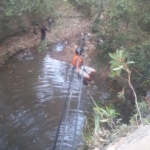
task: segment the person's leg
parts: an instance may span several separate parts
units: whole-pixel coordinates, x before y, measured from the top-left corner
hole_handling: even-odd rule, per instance
[[[45,40],[44,39],[42,34],[41,37],[41,41]]]
[[[43,35],[43,42],[45,39],[46,35]]]
[[[79,73],[80,77],[84,76],[82,77],[87,80],[91,80],[91,79],[88,73],[86,72],[82,69],[80,69],[78,73]]]
[[[86,66],[82,66],[82,68],[87,74],[92,75],[90,74],[95,74],[96,72],[96,70],[90,67]]]
[[[91,80],[95,78],[94,77],[96,72],[96,70],[87,66],[82,66],[82,69],[89,75]]]
[[[90,77],[84,70],[80,69],[80,72],[79,70],[78,74],[81,78],[83,75],[83,81],[84,85],[88,86],[88,81],[91,81]]]
[[[51,28],[51,23],[49,23],[49,33]]]
[[[83,79],[83,84],[87,86],[89,85],[87,80],[85,79]]]

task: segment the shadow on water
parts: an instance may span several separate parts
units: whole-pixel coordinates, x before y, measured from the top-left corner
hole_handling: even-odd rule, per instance
[[[59,61],[50,57],[50,54],[46,54],[34,56],[32,54],[29,50],[24,51],[26,52],[20,53],[9,62],[6,68],[0,71],[0,144],[1,150],[43,150],[48,150],[52,149],[52,147],[56,133],[57,127],[62,110],[63,105],[66,98],[72,72],[72,66],[68,63]],[[78,124],[77,128],[76,145],[80,144],[82,140],[81,134],[85,119],[88,114],[91,110],[92,105],[93,105],[89,95],[87,93],[88,90],[93,95],[95,95],[94,98],[98,99],[100,94],[99,89],[95,84],[90,87],[83,86],[82,90],[81,103],[80,107]],[[64,139],[64,148],[70,150],[72,145],[73,138],[74,128],[76,117],[77,102],[79,93],[79,81],[76,75],[74,78],[74,86],[71,105],[69,112],[66,129],[66,133]],[[63,127],[61,125],[60,132],[60,136],[58,139],[57,146],[59,145]]]

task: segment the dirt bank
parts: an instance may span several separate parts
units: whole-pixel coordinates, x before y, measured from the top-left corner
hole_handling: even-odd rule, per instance
[[[54,43],[65,39],[66,41],[67,39],[68,43],[64,51],[63,51],[58,54],[59,55],[55,54],[51,57],[54,57],[60,60],[67,61],[71,61],[71,59],[73,55],[75,45],[77,45],[82,32],[86,33],[90,32],[90,30],[91,22],[78,12],[72,7],[71,6],[67,7],[63,2],[60,8],[59,6],[59,12],[63,14],[61,17],[56,20],[55,21],[55,25],[53,24],[51,29],[50,32],[47,32],[46,39],[47,43]],[[27,32],[21,35],[11,37],[3,42],[0,46],[0,65],[4,64],[4,62],[8,60],[9,57],[21,50],[26,49],[33,49],[37,47],[40,43],[40,31],[41,25],[44,23],[40,22],[39,25],[38,37],[35,41],[33,33],[33,28],[34,27],[30,26],[30,31]],[[85,48],[87,59],[85,59],[86,63],[88,63],[90,59],[89,56],[95,49],[95,43],[91,40],[94,35],[91,34],[87,41],[86,39],[86,44]],[[46,21],[45,24],[47,25]]]
[[[73,7],[69,5],[69,7],[62,2],[60,5],[59,9],[59,13],[62,14],[55,22],[52,26],[50,32],[47,32],[46,39],[47,43],[56,43],[63,40],[67,40],[68,43],[63,51],[56,53],[52,53],[51,56],[52,57],[59,60],[69,62],[71,63],[75,48],[76,45],[78,45],[79,40],[81,37],[81,33],[86,33],[84,34],[90,33],[90,36],[85,40],[84,63],[86,65],[88,65],[96,69],[97,71],[96,75],[96,79],[99,79],[102,84],[105,83],[109,73],[109,69],[108,66],[104,65],[100,66],[95,57],[97,54],[96,47],[96,43],[94,40],[95,35],[90,32],[92,23],[92,20],[90,20],[86,18]],[[0,45],[0,66],[1,68],[5,67],[5,63],[9,60],[9,58],[18,52],[22,50],[28,49],[33,51],[35,55],[36,54],[39,54],[37,48],[40,44],[40,29],[43,23],[42,21],[39,25],[38,33],[38,37],[35,41],[33,33],[33,28],[34,27],[30,26],[30,31],[21,35],[15,36],[10,38],[6,40],[2,43]],[[93,64],[93,59],[97,63]],[[47,22],[44,22],[47,27]]]

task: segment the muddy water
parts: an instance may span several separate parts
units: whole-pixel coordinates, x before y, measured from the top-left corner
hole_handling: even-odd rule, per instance
[[[70,64],[63,62],[57,60],[50,57],[50,54],[46,54],[33,57],[30,51],[25,54],[20,54],[11,60],[8,65],[6,69],[0,70],[0,150],[51,150],[52,148],[56,133],[57,127],[60,117],[65,99],[66,99],[67,93],[71,78],[72,68]],[[82,132],[82,128],[86,117],[91,110],[93,104],[87,92],[88,91],[93,95],[95,99],[99,99],[101,94],[105,95],[104,92],[100,94],[98,85],[95,84],[88,87],[83,86],[82,90],[81,101],[78,124],[77,129],[76,146],[80,145],[82,140],[81,136]],[[75,74],[74,80],[75,86],[74,84],[71,106],[68,117],[67,122],[67,126],[66,133],[64,138],[63,149],[71,150],[72,143],[73,139],[74,127],[76,116],[77,103],[79,92],[79,80]],[[58,149],[62,132],[64,120],[60,129],[60,135],[57,142],[57,149]]]

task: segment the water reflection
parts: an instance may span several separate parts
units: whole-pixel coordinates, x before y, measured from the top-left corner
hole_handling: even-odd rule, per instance
[[[33,56],[32,52],[28,49],[26,49],[22,52],[20,52],[15,56],[18,60],[22,61],[20,60],[33,60]]]
[[[10,67],[4,70],[0,70],[0,144],[1,150],[44,150],[48,150],[52,149],[53,142],[55,137],[58,123],[62,110],[63,104],[66,98],[68,89],[70,83],[72,72],[72,68],[70,64],[53,59],[47,54],[35,57],[28,62],[28,59],[22,60],[14,59],[9,63]],[[71,105],[67,121],[66,132],[64,139],[63,148],[70,150],[72,145],[73,136],[76,117],[77,102],[79,93],[79,81],[76,75],[74,78],[74,86]],[[94,86],[89,89],[83,86],[83,93],[81,98],[81,102],[77,132],[76,145],[80,144],[81,140],[82,126],[83,128],[84,121],[88,113],[91,109],[92,103],[87,93],[88,89],[94,96],[98,92],[98,88]],[[60,133],[57,144],[57,150],[61,142],[60,141],[64,122],[62,122]]]
[[[53,48],[53,51],[58,52],[59,52],[63,51],[68,42],[67,40],[62,40],[64,41],[61,41],[55,44]]]

